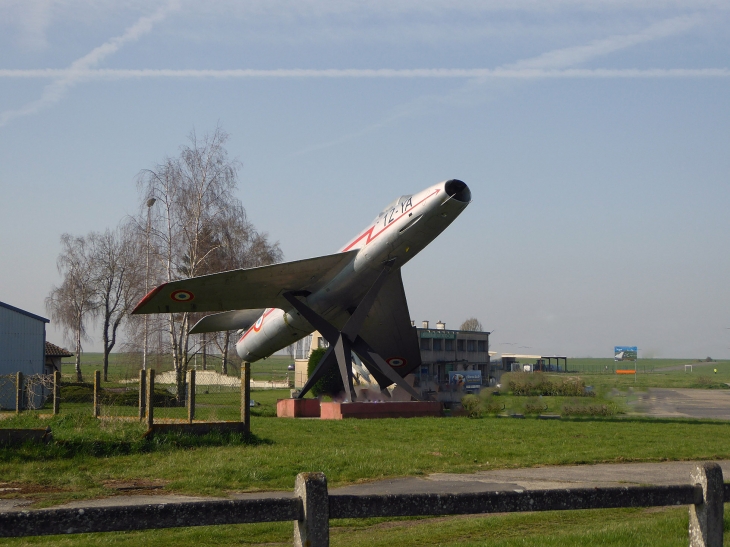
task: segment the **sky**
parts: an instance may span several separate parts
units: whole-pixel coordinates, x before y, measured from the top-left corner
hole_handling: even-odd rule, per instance
[[[456,221],[402,270],[412,319],[456,328],[469,316],[480,319],[495,351],[578,357],[612,357],[614,345],[637,345],[640,357],[730,358],[730,2],[715,0],[371,0],[238,0],[200,1],[0,0],[0,301],[47,317],[43,299],[60,279],[56,266],[61,233],[81,235],[110,228],[140,208],[136,176],[178,153],[192,131],[204,135],[219,126],[229,133],[228,154],[240,162],[238,194],[255,226],[279,243],[287,261],[333,253],[361,230],[393,199],[454,177],[469,184],[474,200]],[[50,324],[48,341],[65,345],[63,333]],[[86,350],[101,348],[97,328]]]

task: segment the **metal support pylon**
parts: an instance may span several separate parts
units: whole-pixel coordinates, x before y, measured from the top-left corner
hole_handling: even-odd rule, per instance
[[[417,400],[421,399],[417,392],[410,386],[387,364],[384,359],[367,344],[358,334],[389,272],[389,268],[385,268],[380,274],[365,296],[341,330],[339,330],[297,297],[309,294],[293,291],[284,293],[283,296],[329,343],[327,350],[300,393],[299,398],[304,396],[331,366],[338,365],[346,396],[347,401],[355,401],[356,397],[353,385],[352,356],[353,351],[357,354],[371,373],[379,372],[391,381],[405,390]]]

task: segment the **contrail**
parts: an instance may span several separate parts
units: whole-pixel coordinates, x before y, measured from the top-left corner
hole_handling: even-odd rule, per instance
[[[415,78],[454,79],[488,78],[501,79],[590,78],[722,78],[730,76],[730,68],[688,69],[684,68],[662,69],[545,69],[533,68],[494,68],[449,69],[443,68],[401,69],[226,69],[219,70],[199,69],[71,69],[0,69],[0,78],[11,79],[59,79],[76,81],[162,78],[195,79],[207,78],[218,79],[267,79],[305,78],[336,79],[347,78],[388,79],[392,78],[409,79]]]
[[[72,86],[84,79],[86,73],[110,55],[118,51],[123,45],[137,40],[142,36],[150,32],[155,24],[163,19],[172,11],[178,8],[178,0],[171,0],[168,4],[151,15],[141,17],[121,35],[109,40],[75,61],[67,68],[44,77],[56,79],[46,86],[40,98],[17,109],[0,112],[0,126],[4,126],[12,119],[36,113],[58,102]]]

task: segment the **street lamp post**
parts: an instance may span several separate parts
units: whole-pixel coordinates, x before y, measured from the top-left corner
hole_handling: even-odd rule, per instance
[[[147,211],[146,240],[146,263],[145,286],[145,294],[147,294],[149,290],[148,284],[149,282],[149,251],[151,220],[151,208],[157,200],[155,198],[151,198],[146,201]],[[144,331],[143,354],[142,370],[147,371],[148,335],[148,315],[144,315]]]

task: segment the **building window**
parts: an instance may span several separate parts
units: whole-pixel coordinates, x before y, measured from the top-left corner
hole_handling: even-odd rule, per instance
[[[472,352],[476,351],[476,347],[475,340],[467,340],[467,350],[468,352]]]
[[[457,351],[464,351],[465,349],[464,340],[457,340]]]
[[[421,338],[420,345],[420,349],[423,350],[429,350],[431,349],[430,340],[431,339],[425,338]]]
[[[433,342],[433,351],[441,351],[442,349],[442,340],[440,339],[434,339]]]
[[[485,352],[487,351],[486,346],[486,341],[478,341],[478,351],[481,352]]]
[[[445,350],[448,351],[453,351],[453,340],[449,339],[448,339],[446,340],[445,341]]]

